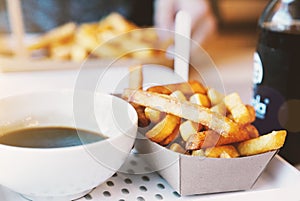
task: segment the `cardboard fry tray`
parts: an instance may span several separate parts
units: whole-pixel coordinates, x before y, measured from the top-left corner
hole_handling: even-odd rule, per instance
[[[140,155],[149,165],[153,170],[158,172],[179,194],[184,195],[204,194],[213,193],[249,190],[253,186],[267,165],[277,152],[277,150],[252,156],[235,158],[210,158],[185,155],[174,152],[140,136],[136,141],[135,147],[138,151]]]

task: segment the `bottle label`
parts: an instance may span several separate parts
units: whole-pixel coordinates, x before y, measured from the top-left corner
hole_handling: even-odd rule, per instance
[[[256,117],[260,119],[264,119],[266,115],[268,104],[269,106],[270,100],[269,98],[264,98],[263,100],[259,94],[257,94],[252,98],[251,103],[254,108],[256,112]]]
[[[263,68],[261,60],[259,55],[256,51],[254,54],[254,67],[253,71],[254,69],[253,76],[253,83],[256,84],[260,84],[262,82],[263,76]]]
[[[270,103],[270,99],[268,98],[263,98],[258,94],[254,94],[254,96],[251,101],[251,103],[255,109],[256,113],[256,117],[260,119],[264,119],[267,111],[268,104]],[[253,79],[253,84],[255,85],[260,85],[263,79],[263,66],[259,55],[256,51],[254,54],[254,60]]]

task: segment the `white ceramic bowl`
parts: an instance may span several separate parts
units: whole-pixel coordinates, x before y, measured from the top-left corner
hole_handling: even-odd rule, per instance
[[[126,159],[134,143],[137,130],[137,115],[132,106],[122,99],[109,95],[98,93],[93,94],[84,92],[58,91],[48,91],[46,92],[37,92],[11,96],[0,100],[0,135],[10,130],[26,127],[60,126],[75,127],[96,132],[100,132],[109,138],[101,141],[83,145],[71,147],[53,148],[25,148],[9,146],[0,144],[0,184],[9,188],[32,200],[63,200],[63,201],[75,199],[84,195],[113,175],[119,169]]]

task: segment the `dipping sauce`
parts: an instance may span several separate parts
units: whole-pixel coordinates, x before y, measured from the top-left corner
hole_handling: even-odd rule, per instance
[[[0,136],[0,144],[8,145],[13,146],[19,147],[36,148],[51,148],[68,147],[91,143],[103,140],[107,138],[100,134],[89,131],[68,127],[36,127],[34,128],[25,128],[8,132]]]

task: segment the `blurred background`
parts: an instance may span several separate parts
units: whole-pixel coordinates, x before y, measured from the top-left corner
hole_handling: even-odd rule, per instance
[[[269,0],[209,0],[208,2],[216,19],[217,25],[217,29],[207,41],[201,45],[208,53],[215,63],[224,79],[231,74],[226,72],[234,72],[237,74],[252,74],[253,58],[253,54],[255,50],[257,38],[257,22],[259,17]],[[89,0],[89,5],[86,5],[86,0],[66,1],[38,0],[21,0],[25,27],[25,32],[47,31],[59,25],[67,22],[71,19],[80,22],[96,21],[113,11],[117,11],[128,19],[133,20],[137,25],[150,26],[153,24],[153,18],[150,16],[154,9],[153,0],[132,0],[128,1],[120,0],[112,0],[104,12],[92,12],[96,6],[100,8],[104,6],[102,0]],[[7,11],[6,0],[0,0],[0,33],[9,33],[10,29]],[[245,94],[243,98],[245,102],[249,102],[252,94]],[[228,82],[226,86],[231,86],[229,90],[238,90]],[[251,82],[249,75],[246,81],[248,89]],[[60,2],[58,6],[57,2]],[[235,69],[232,71],[229,69]]]
[[[253,63],[253,54],[255,50],[257,38],[257,21],[264,8],[269,0],[209,0],[208,2],[216,19],[217,25],[217,29],[207,41],[201,45],[208,53],[218,68],[225,80],[231,80],[231,71],[238,75],[249,75],[244,82],[248,90],[251,86],[251,78]],[[80,22],[96,21],[113,11],[117,11],[128,19],[133,21],[138,25],[151,26],[154,18],[150,17],[153,11],[153,0],[132,0],[128,1],[120,0],[112,0],[104,12],[92,12],[96,6],[100,8],[104,6],[102,0],[89,0],[89,5],[86,5],[86,0],[66,1],[40,0],[21,0],[25,27],[25,32],[47,31],[59,25],[67,22],[71,19]],[[0,33],[9,33],[10,29],[7,11],[6,0],[0,0]],[[233,84],[229,83],[224,83],[228,88],[229,91],[236,91],[242,93],[242,97],[245,102],[249,102],[251,95],[242,91]],[[58,6],[57,2],[60,2]]]
[[[81,0],[75,1],[63,1],[58,4],[50,0],[22,0],[22,6],[24,17],[24,21],[27,31],[37,31],[38,23],[43,24],[43,31],[50,29],[58,25],[53,22],[57,20],[59,24],[65,23],[70,19],[80,22],[85,22],[97,20],[113,11],[118,12],[130,20],[134,20],[137,25],[150,25],[154,22],[149,17],[153,11],[153,0],[147,0],[140,1],[136,0],[127,1],[117,0],[113,0],[109,5],[105,4],[105,11],[98,12],[96,15],[91,11],[98,7],[104,6],[103,1],[95,0],[90,0],[89,3],[92,6],[86,6],[86,2]],[[219,28],[222,29],[234,29],[239,28],[254,29],[258,17],[269,0],[208,0],[217,19]],[[9,32],[9,25],[7,13],[6,0],[0,0],[0,32]],[[58,13],[58,7],[69,8],[72,12],[65,10],[65,13]],[[36,24],[30,23],[29,20],[34,18],[38,21]],[[47,19],[42,15],[46,13],[51,19]],[[78,13],[85,13],[83,15]]]
[[[266,5],[269,1],[270,0],[211,0],[211,5],[216,16],[219,24],[220,29],[221,28],[243,28],[247,29],[255,27],[257,23],[257,20]]]
[[[85,22],[99,20],[103,16],[108,15],[111,11],[116,11],[123,15],[128,19],[133,21],[140,26],[150,26],[154,23],[151,14],[153,11],[153,0],[145,0],[141,1],[137,0],[116,0],[110,1],[109,6],[105,1],[97,0],[89,0],[88,5],[84,0],[70,1],[34,0],[25,0],[21,1],[25,27],[26,32],[36,32],[49,30],[59,25],[67,22],[71,19],[78,22]],[[240,52],[245,48],[254,48],[256,40],[256,27],[258,18],[269,0],[208,0],[209,4],[217,21],[217,30],[214,35],[210,40],[203,44],[204,49],[208,51],[217,64],[223,59]],[[10,29],[7,10],[6,0],[0,0],[0,33],[9,33]],[[100,11],[96,13],[91,11],[96,9]]]
[[[205,48],[214,59],[217,64],[223,61],[232,57],[237,58],[242,55],[246,52],[254,51],[256,45],[257,33],[257,25],[258,19],[269,0],[211,0],[211,4],[212,8],[217,20],[218,26],[218,30],[215,39],[216,41],[209,44],[205,45]],[[248,59],[252,59],[252,55],[247,55],[250,56]],[[226,48],[226,51],[223,50]]]

